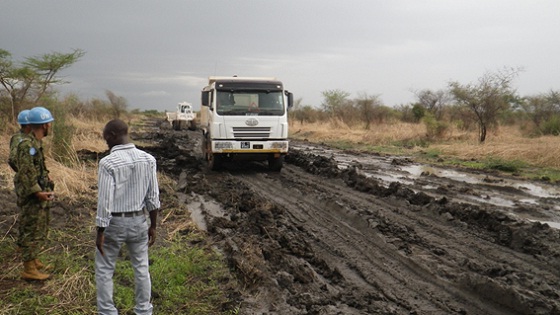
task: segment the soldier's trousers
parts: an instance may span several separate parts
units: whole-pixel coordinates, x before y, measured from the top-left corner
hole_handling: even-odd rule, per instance
[[[39,253],[47,238],[49,219],[49,207],[44,208],[38,202],[28,202],[21,206],[21,210],[19,218],[19,232],[18,245],[21,251],[23,261],[26,262],[37,258]]]

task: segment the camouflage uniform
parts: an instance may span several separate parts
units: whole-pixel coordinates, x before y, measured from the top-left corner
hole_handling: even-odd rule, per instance
[[[10,140],[10,152],[9,156],[8,163],[12,169],[16,172],[17,172],[17,150],[18,146],[26,135],[21,129],[20,131],[12,136]]]
[[[48,178],[48,172],[45,163],[41,141],[36,139],[35,134],[31,133],[27,135],[24,134],[22,140],[17,147],[16,164],[18,171],[15,176],[14,183],[17,196],[17,204],[21,209],[19,227],[19,237],[18,244],[22,251],[23,261],[29,261],[37,258],[38,253],[47,237],[49,220],[49,202],[40,202],[34,193],[44,191],[51,191],[53,187],[52,183]]]

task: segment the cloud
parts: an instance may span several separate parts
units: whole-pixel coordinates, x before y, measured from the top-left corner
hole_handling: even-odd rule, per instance
[[[141,92],[141,96],[150,97],[156,97],[165,96],[169,95],[169,93],[165,91],[147,91],[142,93]]]

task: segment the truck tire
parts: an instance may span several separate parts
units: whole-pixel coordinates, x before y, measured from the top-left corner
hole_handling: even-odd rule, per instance
[[[269,157],[268,162],[268,167],[270,171],[277,172],[281,171],[283,164],[283,156],[279,156],[281,157]]]
[[[186,129],[187,125],[187,122],[183,120],[179,121],[179,130],[183,130]]]
[[[172,125],[173,129],[177,131],[180,130],[180,126],[179,121],[175,120],[172,123]]]
[[[189,121],[189,125],[188,129],[192,131],[196,130],[196,123],[193,119],[192,121]]]
[[[217,171],[221,169],[222,167],[222,156],[218,154],[208,154],[208,165],[209,169],[213,171]]]

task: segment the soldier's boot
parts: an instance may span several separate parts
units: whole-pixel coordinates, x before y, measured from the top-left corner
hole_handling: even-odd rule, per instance
[[[49,271],[53,269],[53,266],[49,264],[46,265],[42,263],[39,259],[35,259],[34,262],[37,269],[40,270]]]
[[[26,280],[37,280],[42,281],[47,279],[51,276],[49,274],[45,274],[38,271],[34,260],[29,260],[31,261],[24,262],[24,271],[21,273],[21,277]]]

